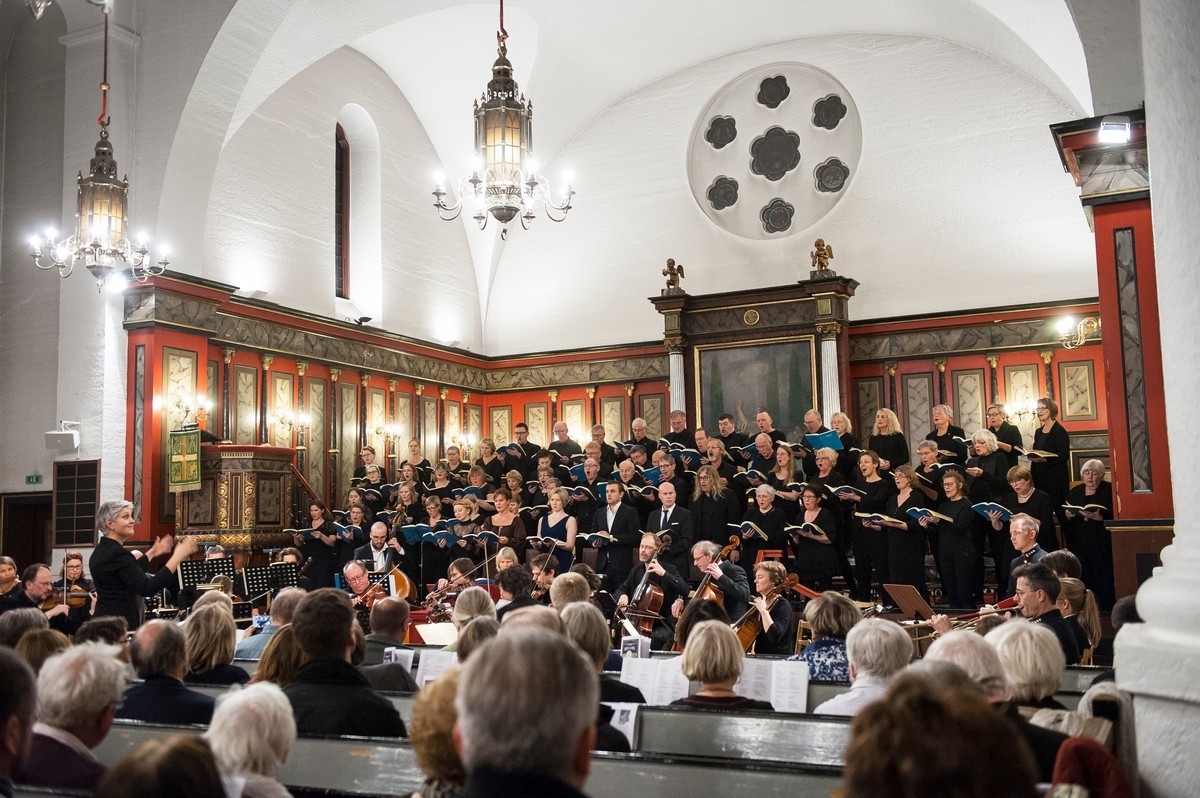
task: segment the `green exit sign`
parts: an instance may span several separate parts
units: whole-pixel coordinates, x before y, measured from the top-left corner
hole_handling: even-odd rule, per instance
[[[42,475],[38,474],[34,474],[25,476],[25,484],[42,484]]]

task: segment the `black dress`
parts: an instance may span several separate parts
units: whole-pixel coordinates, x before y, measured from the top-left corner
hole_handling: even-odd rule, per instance
[[[907,514],[908,509],[928,506],[925,496],[914,486],[910,491],[910,495],[903,504],[898,504],[898,494],[894,494],[888,498],[884,515],[907,522],[906,528],[884,527],[888,543],[888,570],[891,583],[912,585],[927,599],[925,568],[926,544],[925,530],[916,520]]]
[[[756,505],[748,510],[742,520],[754,523],[767,537],[766,542],[756,535],[748,539],[743,538],[738,561],[747,572],[752,571],[759,551],[766,549],[785,551],[787,536],[784,530],[788,520],[784,512],[774,506],[764,515]]]
[[[1092,521],[1077,513],[1065,522],[1064,532],[1066,545],[1079,558],[1082,568],[1082,582],[1094,592],[1100,610],[1106,612],[1111,611],[1115,596],[1111,535],[1103,521]],[[1070,490],[1068,494],[1068,503],[1077,506],[1092,504],[1102,505],[1105,509],[1101,514],[1103,519],[1112,519],[1113,500],[1111,483],[1101,481],[1095,494],[1086,494],[1086,486],[1081,484]]]
[[[793,532],[789,534],[791,561],[788,565],[790,571],[796,574],[802,584],[819,591],[831,589],[833,577],[838,567],[838,559],[834,544],[821,543]],[[836,523],[832,511],[823,507],[812,522],[823,530],[832,541],[830,530]],[[798,526],[805,523],[805,512],[801,511],[794,523]]]
[[[759,631],[754,643],[754,654],[759,655],[790,655],[794,653],[795,645],[795,636],[792,632],[793,612],[792,608],[786,597],[780,596],[769,609],[769,613],[772,619],[772,627],[768,630]],[[752,610],[757,614],[758,610]]]
[[[330,546],[319,540],[313,539],[304,541],[300,549],[305,558],[305,563],[301,571],[311,589],[334,586],[334,574],[337,568],[336,541],[334,546]],[[335,531],[332,522],[324,522],[318,530],[325,535],[334,535]]]
[[[900,465],[909,464],[910,460],[910,452],[905,436],[900,432],[883,435],[877,434],[870,435],[867,440],[867,449],[875,451],[881,459],[889,461],[890,469],[883,470],[893,470]]]
[[[1016,554],[1006,529],[995,530],[989,519],[977,513],[974,521],[973,540],[976,550],[976,569],[975,578],[978,585],[982,586],[984,579],[983,553],[987,548],[993,559],[998,596],[1002,597],[1007,588],[1010,563]],[[1007,481],[1008,461],[1004,453],[998,450],[985,456],[968,458],[967,467],[979,467],[983,473],[972,479],[968,491],[972,503],[989,502],[1004,504],[1015,494]]]
[[[1014,514],[1023,513],[1031,516],[1039,522],[1037,542],[1044,550],[1051,551],[1059,548],[1055,532],[1055,505],[1049,494],[1039,489],[1035,488],[1030,496],[1022,503],[1013,492],[1005,499],[1000,502]],[[1002,526],[1005,535],[1009,534],[1008,529],[1009,525],[1006,521]]]
[[[971,533],[973,519],[976,515],[967,498],[944,502],[939,506],[938,512],[953,519],[950,523],[942,520],[939,524],[939,535],[940,561],[942,565],[942,581],[944,600],[949,606],[959,608],[975,605],[974,598],[971,594],[975,553]]]
[[[1056,508],[1060,508],[1061,504],[1066,500],[1069,484],[1070,435],[1060,423],[1054,421],[1049,432],[1044,432],[1040,426],[1034,432],[1033,449],[1056,453],[1057,457],[1049,458],[1043,462],[1030,462],[1030,469],[1034,486],[1048,493]]]
[[[888,541],[885,532],[873,529],[863,523],[863,519],[852,516],[849,521],[855,558],[854,571],[858,589],[854,597],[860,601],[871,601],[872,569],[880,586],[892,580],[888,566]],[[885,513],[889,499],[896,491],[894,480],[889,477],[882,477],[872,483],[860,478],[855,487],[868,493],[855,504],[853,511],[857,513]]]

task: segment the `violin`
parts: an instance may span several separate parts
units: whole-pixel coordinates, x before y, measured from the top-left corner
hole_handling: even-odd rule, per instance
[[[355,605],[363,607],[368,610],[372,608],[375,602],[387,596],[386,590],[381,582],[375,582],[368,589],[361,594],[354,596],[352,601]]]
[[[733,625],[744,651],[748,652],[763,629],[762,615],[755,606],[751,606],[747,613]],[[788,574],[784,581],[770,589],[763,597],[767,602],[768,610],[773,607],[786,591],[801,588],[798,578],[795,574]]]

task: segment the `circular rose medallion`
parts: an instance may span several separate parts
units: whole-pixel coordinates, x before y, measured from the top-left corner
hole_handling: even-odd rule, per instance
[[[850,188],[861,157],[862,143],[861,120],[852,97],[838,80],[823,70],[801,63],[767,64],[737,77],[718,91],[694,121],[687,162],[689,184],[696,202],[708,218],[727,231],[747,239],[781,239],[806,231],[828,214]]]

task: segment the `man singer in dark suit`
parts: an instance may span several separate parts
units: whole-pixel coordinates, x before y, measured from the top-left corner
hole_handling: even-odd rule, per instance
[[[615,539],[599,552],[597,570],[605,577],[607,589],[611,590],[622,584],[632,569],[634,552],[640,540],[641,532],[637,510],[622,502],[622,486],[614,481],[606,485],[606,505],[595,512],[592,527],[593,531],[607,531]]]

